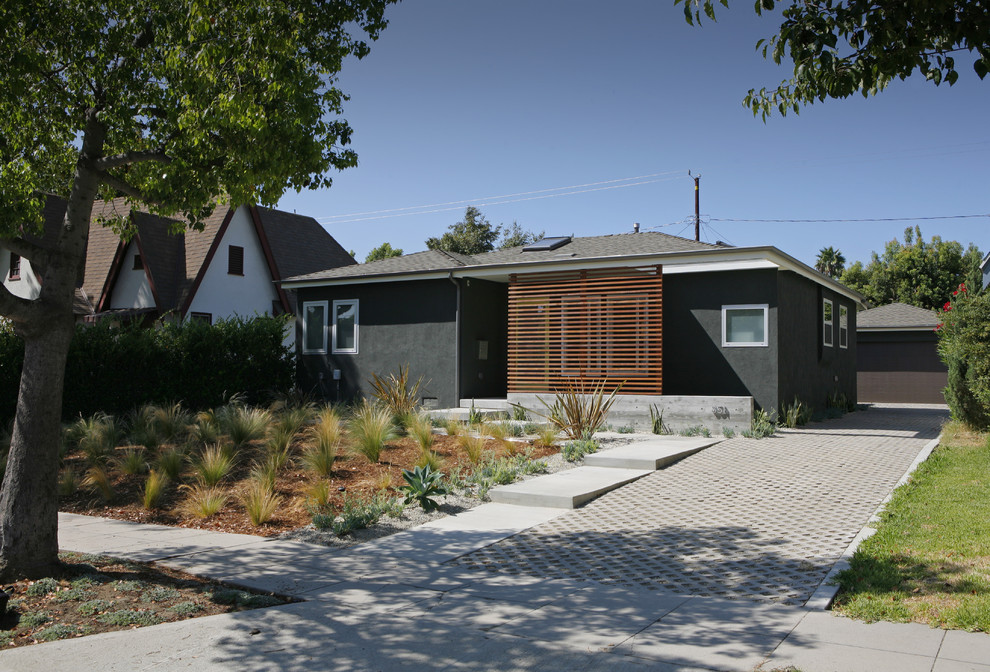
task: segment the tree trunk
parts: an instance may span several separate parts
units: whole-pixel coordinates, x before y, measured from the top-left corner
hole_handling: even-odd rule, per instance
[[[73,330],[72,313],[52,315],[46,329],[29,331],[25,336],[25,353],[15,420],[5,476],[0,494],[0,580],[5,581],[21,578],[39,578],[51,575],[59,566],[57,534],[58,522],[57,482],[58,478],[61,410],[65,364]]]

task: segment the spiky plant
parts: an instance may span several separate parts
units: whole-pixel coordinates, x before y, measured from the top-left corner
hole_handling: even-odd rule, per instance
[[[432,451],[421,452],[414,466],[423,468],[428,467],[433,471],[439,471],[443,466],[443,457]]]
[[[197,414],[194,420],[188,427],[188,438],[190,442],[199,446],[203,446],[219,442],[221,432],[216,415],[212,410],[201,412]]]
[[[337,457],[339,446],[339,441],[324,440],[317,438],[314,442],[306,446],[303,450],[301,460],[306,467],[317,475],[323,477],[328,477],[332,474],[333,465]],[[313,428],[313,430],[319,430],[319,425]]]
[[[484,448],[485,441],[483,437],[479,437],[468,435],[458,436],[458,444],[465,453],[469,460],[473,464],[478,464],[481,460]]]
[[[534,443],[539,447],[549,448],[555,446],[558,439],[558,429],[551,425],[545,425],[537,431]]]
[[[372,378],[369,382],[374,390],[374,395],[395,417],[404,418],[414,414],[418,400],[418,392],[423,380],[422,376],[410,386],[409,375],[409,364],[399,367],[398,374],[389,373],[387,377],[381,377],[376,373],[372,373]]]
[[[266,449],[269,454],[274,452],[289,454],[291,449],[292,442],[295,432],[289,427],[276,424],[271,426],[267,434],[265,443]]]
[[[189,490],[189,494],[180,507],[181,511],[187,515],[201,519],[208,518],[218,513],[226,504],[229,498],[222,488],[216,486],[208,487],[201,484],[193,486],[181,486],[185,489]]]
[[[393,479],[391,473],[384,471],[377,476],[375,484],[376,490],[381,491],[385,491],[391,489],[393,486]]]
[[[185,454],[180,448],[165,448],[159,452],[155,461],[155,469],[166,476],[171,480],[177,481],[181,474],[185,461]]]
[[[329,482],[321,479],[314,482],[307,490],[307,500],[312,508],[321,509],[326,508],[329,504],[333,489]]]
[[[153,423],[165,442],[174,443],[184,437],[187,431],[187,426],[192,422],[191,414],[182,406],[181,402],[176,402],[170,405],[156,408],[153,417]]]
[[[409,435],[413,438],[422,453],[431,452],[434,441],[434,437],[432,424],[429,417],[423,414],[418,414],[413,416],[408,426]]]
[[[218,419],[223,433],[229,435],[235,450],[241,448],[250,441],[263,438],[271,421],[271,414],[268,410],[237,405],[228,405],[218,413]]]
[[[365,400],[355,412],[348,425],[349,430],[353,443],[353,449],[373,463],[377,463],[380,458],[380,454],[386,442],[396,437],[392,421],[392,413],[386,408],[378,407]]]
[[[251,465],[250,478],[254,481],[263,482],[270,489],[274,489],[279,471],[279,466],[270,454],[268,457],[256,461]]]
[[[338,438],[342,428],[341,415],[337,408],[331,405],[325,405],[317,410],[315,414],[315,423],[319,425],[327,425],[335,428],[338,433]]]
[[[281,505],[282,499],[265,482],[253,479],[239,499],[253,525],[259,526],[269,521]]]
[[[133,409],[128,415],[130,429],[129,436],[132,443],[143,446],[148,449],[154,450],[161,444],[162,438],[155,426],[154,417],[158,407],[152,404],[145,404]]]
[[[443,426],[448,436],[452,437],[456,437],[462,434],[465,430],[464,424],[452,417],[445,420]]]
[[[602,427],[621,387],[620,383],[606,396],[605,391],[609,384],[604,379],[588,387],[572,384],[562,391],[557,391],[552,403],[548,403],[539,396],[538,400],[544,405],[545,413],[533,411],[536,415],[541,416],[572,440],[578,440],[586,435],[592,435]]]
[[[76,471],[70,467],[66,467],[61,471],[58,483],[58,493],[62,496],[70,496],[76,492],[80,484],[80,480]]]
[[[159,507],[169,479],[163,474],[155,470],[151,470],[145,482],[144,486],[142,502],[144,508],[149,511]]]
[[[113,499],[115,492],[109,474],[106,469],[100,466],[93,466],[88,469],[81,485],[100,494],[104,500],[108,502]]]
[[[216,444],[205,449],[202,454],[191,460],[199,482],[208,487],[215,486],[228,476],[234,465],[234,459],[223,450],[222,446]]]
[[[114,461],[122,473],[129,475],[137,475],[145,473],[148,469],[148,466],[143,449],[130,448],[126,450],[119,456]]]
[[[278,418],[276,426],[286,432],[293,437],[305,426],[311,422],[316,414],[316,405],[310,402],[296,406],[289,406],[284,409]]]

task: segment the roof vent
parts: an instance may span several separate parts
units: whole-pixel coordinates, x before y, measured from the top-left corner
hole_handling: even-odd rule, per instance
[[[527,245],[522,248],[522,252],[543,251],[550,251],[558,248],[572,241],[570,236],[565,237],[554,237],[544,238]]]

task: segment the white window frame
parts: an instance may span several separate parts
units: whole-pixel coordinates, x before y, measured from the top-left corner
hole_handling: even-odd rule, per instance
[[[334,300],[332,304],[332,319],[331,348],[332,354],[358,354],[359,338],[359,299],[349,299],[347,300]],[[353,348],[337,348],[337,309],[338,305],[351,305],[352,303],[354,307],[354,344]]]
[[[302,354],[327,354],[327,323],[329,306],[327,300],[322,301],[310,301],[302,303]],[[322,349],[307,349],[308,342],[307,337],[308,321],[306,315],[308,306],[319,306],[323,308],[322,345]]]
[[[848,349],[848,307],[840,304],[839,307],[839,347],[842,349]]]
[[[822,306],[822,312],[823,324],[822,337],[823,347],[834,347],[835,335],[834,325],[835,321],[835,313],[833,300],[828,299],[823,299]],[[827,303],[829,307],[829,312],[832,318],[828,320],[825,319],[825,306]]]
[[[769,304],[736,304],[732,305],[723,305],[721,310],[722,324],[722,347],[726,348],[743,347],[767,347],[769,336]],[[752,310],[760,308],[763,312],[763,338],[762,342],[729,342],[727,330],[727,312],[734,310]]]

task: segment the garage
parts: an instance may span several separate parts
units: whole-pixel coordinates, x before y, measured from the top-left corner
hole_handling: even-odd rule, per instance
[[[947,386],[947,369],[937,354],[937,336],[934,330],[938,320],[935,312],[901,303],[894,303],[860,312],[857,316],[857,388],[859,402],[912,403],[945,403],[942,391]]]

